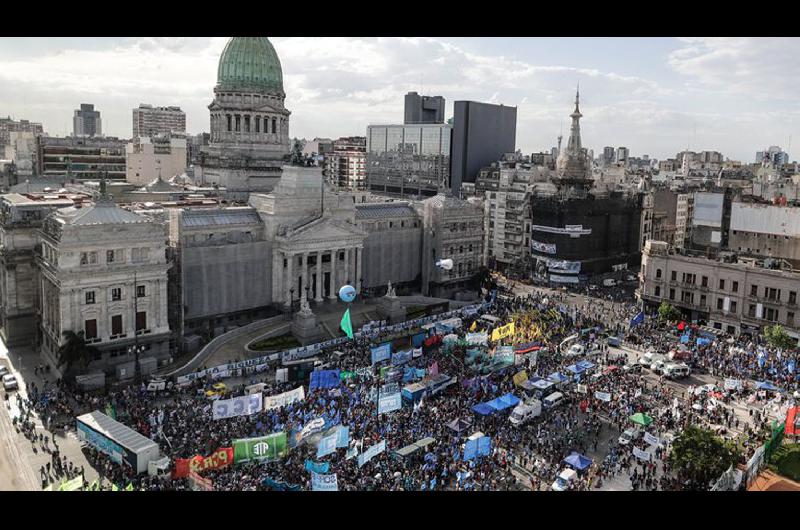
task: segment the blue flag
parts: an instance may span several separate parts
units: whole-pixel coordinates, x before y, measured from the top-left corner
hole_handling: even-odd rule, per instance
[[[793,359],[787,363],[787,369],[789,373],[794,373],[796,368],[796,361]]]
[[[643,311],[641,311],[631,319],[630,323],[630,327],[632,328],[643,323],[644,321],[645,316]]]

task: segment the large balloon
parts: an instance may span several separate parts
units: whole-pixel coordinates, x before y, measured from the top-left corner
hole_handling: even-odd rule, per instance
[[[447,271],[452,270],[453,266],[453,260],[451,259],[441,259],[437,261],[435,265],[439,268]]]
[[[339,296],[341,300],[348,303],[353,301],[356,295],[356,291],[354,287],[350,285],[345,285],[340,288],[339,292]]]

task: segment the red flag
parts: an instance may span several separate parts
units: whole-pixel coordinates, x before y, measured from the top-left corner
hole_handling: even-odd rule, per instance
[[[679,331],[683,331],[685,329],[686,323],[685,321],[681,321],[678,325],[678,329]]]
[[[438,375],[439,371],[438,366],[438,361],[435,361],[430,367],[429,371],[429,375],[433,376]]]

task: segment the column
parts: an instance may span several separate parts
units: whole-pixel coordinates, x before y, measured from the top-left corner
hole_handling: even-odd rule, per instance
[[[352,248],[347,248],[345,251],[345,276],[344,281],[352,285],[353,280],[352,255]]]
[[[302,281],[301,290],[302,294],[306,292],[306,287],[309,287],[308,275],[308,252],[304,252],[302,255],[301,266]],[[310,288],[308,292],[310,294]]]
[[[361,283],[360,281],[362,272],[361,269],[361,265],[362,251],[361,247],[356,247],[354,250],[355,255],[355,259],[356,271],[354,280],[356,289],[356,292],[360,294],[361,292]]]
[[[283,252],[275,248],[273,251],[273,258],[271,276],[272,280],[271,285],[271,298],[273,302],[286,303],[285,294],[286,289],[284,285],[283,270]]]
[[[293,266],[296,256],[291,253],[283,253],[283,255],[287,260],[287,273],[283,283],[284,301],[285,304],[290,304],[293,299],[293,295],[290,291],[294,286]]]
[[[330,293],[328,298],[331,300],[335,300],[337,297],[337,292],[339,287],[339,283],[336,278],[336,263],[338,259],[338,249],[333,249],[331,252],[331,260],[330,283]]]
[[[315,302],[319,303],[323,302],[324,282],[324,278],[322,268],[322,252],[317,250],[316,255],[316,291]]]

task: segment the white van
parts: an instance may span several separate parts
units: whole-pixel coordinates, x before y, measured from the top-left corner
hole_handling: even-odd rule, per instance
[[[649,366],[656,360],[659,355],[656,351],[647,351],[640,359],[640,364],[650,367]]]
[[[514,408],[509,418],[510,423],[515,426],[520,426],[537,417],[542,413],[542,402],[534,399],[525,404],[521,403]]]
[[[544,398],[543,403],[544,407],[548,409],[552,409],[562,403],[564,399],[564,395],[560,392],[554,392]]]
[[[689,376],[691,372],[689,366],[683,363],[670,363],[665,366],[664,371],[664,375],[669,378],[674,379],[684,378]]]
[[[577,472],[575,470],[568,468],[564,468],[559,474],[556,480],[551,486],[551,490],[556,491],[565,491],[569,489],[572,482],[576,480],[577,476]]]

